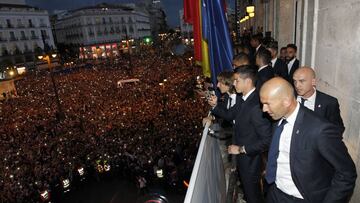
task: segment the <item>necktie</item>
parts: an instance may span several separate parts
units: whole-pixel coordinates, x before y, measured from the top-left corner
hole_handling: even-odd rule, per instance
[[[281,123],[275,130],[270,147],[268,156],[268,160],[266,168],[266,175],[265,177],[268,183],[271,184],[275,182],[276,178],[277,164],[277,160],[279,153],[279,146],[280,136],[283,130],[284,126],[287,122],[284,118]]]
[[[301,98],[301,105],[304,106],[305,106],[305,101],[308,100],[302,97]]]
[[[228,109],[230,109],[232,104],[232,99],[229,95],[228,102]]]

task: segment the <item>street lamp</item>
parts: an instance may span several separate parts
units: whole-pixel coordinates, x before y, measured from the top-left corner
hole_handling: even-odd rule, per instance
[[[51,58],[56,58],[57,56],[56,52],[51,54],[40,55],[37,57],[39,60],[43,60],[47,62],[49,71],[50,71],[51,82],[52,82],[53,89],[55,96],[56,101],[58,110],[57,118],[58,120],[62,120],[64,117],[64,113],[63,113],[59,97],[57,88],[54,77],[52,70],[51,62]]]

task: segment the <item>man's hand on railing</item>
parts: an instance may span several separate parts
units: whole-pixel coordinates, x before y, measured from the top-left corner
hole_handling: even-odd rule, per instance
[[[246,153],[245,148],[244,146],[230,145],[228,148],[228,153],[231,154],[237,155],[238,154],[244,154]]]
[[[210,116],[203,118],[202,122],[203,126],[204,127],[208,121],[210,124],[211,124],[214,119],[213,116],[210,115]]]

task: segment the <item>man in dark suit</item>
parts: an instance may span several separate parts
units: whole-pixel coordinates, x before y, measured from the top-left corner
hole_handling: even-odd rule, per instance
[[[286,58],[287,52],[286,54],[287,50],[287,47],[281,47],[280,52],[279,59],[281,59],[285,64],[286,62]]]
[[[262,34],[256,34],[251,36],[250,44],[253,49],[250,55],[250,59],[251,65],[255,65],[256,61],[256,56],[259,51],[267,49],[262,45],[263,39],[263,38]]]
[[[313,203],[348,202],[354,188],[357,175],[355,166],[341,137],[341,129],[337,126],[318,116],[310,110],[300,105],[295,98],[293,86],[284,79],[277,77],[265,83],[260,91],[260,98],[263,105],[263,111],[268,113],[275,120],[280,120],[275,129],[269,151],[268,160],[266,170],[266,180],[271,185],[266,198],[268,203],[277,203],[281,202],[285,203],[302,202]]]
[[[271,122],[266,118],[261,110],[258,93],[255,88],[256,78],[256,70],[249,66],[244,66],[236,69],[234,75],[234,85],[237,92],[242,94],[243,102],[234,106],[233,108],[226,110],[217,106],[212,110],[212,113],[228,120],[232,120],[235,119],[235,143],[229,146],[228,150],[229,154],[233,154],[237,155],[237,168],[239,173],[239,177],[242,184],[245,197],[245,200],[249,203],[261,203],[263,200],[260,183],[261,177],[261,154],[268,149],[271,137]]]
[[[240,53],[235,56],[234,55],[233,64],[233,69],[234,69],[241,66],[246,65],[250,65],[250,59],[248,55],[248,54],[242,52]]]
[[[318,115],[326,119],[332,123],[339,126],[343,132],[345,129],[342,118],[341,119],[339,104],[337,99],[320,91],[316,89],[316,76],[315,72],[312,68],[308,67],[301,67],[295,71],[293,78],[294,84],[295,89],[297,93],[297,99],[300,104],[308,108],[313,111]]]
[[[267,49],[270,51],[271,55],[271,64],[274,70],[274,75],[277,76],[281,77],[287,80],[289,80],[288,73],[288,69],[286,63],[282,60],[278,58],[278,43],[277,41],[273,41],[269,43],[268,42]]]
[[[257,74],[257,78],[256,89],[259,91],[262,85],[268,80],[274,77],[274,71],[272,67],[270,66],[271,62],[271,52],[266,49],[259,51],[256,56],[256,64],[259,68]]]
[[[292,80],[294,72],[299,68],[300,63],[299,61],[296,57],[297,50],[297,46],[294,44],[288,44],[287,47],[287,53],[286,57],[288,69],[289,79],[289,81],[292,85],[293,83],[293,81]]]

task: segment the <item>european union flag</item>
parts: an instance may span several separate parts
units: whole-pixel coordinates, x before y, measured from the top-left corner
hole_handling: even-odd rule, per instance
[[[229,32],[228,23],[225,14],[225,5],[222,0],[202,0],[202,8],[201,12],[202,18],[202,34],[204,39],[208,42],[209,48],[209,59],[211,71],[211,78],[214,85],[216,85],[216,78],[219,73],[225,70],[232,70],[232,66],[233,52],[231,40]]]

